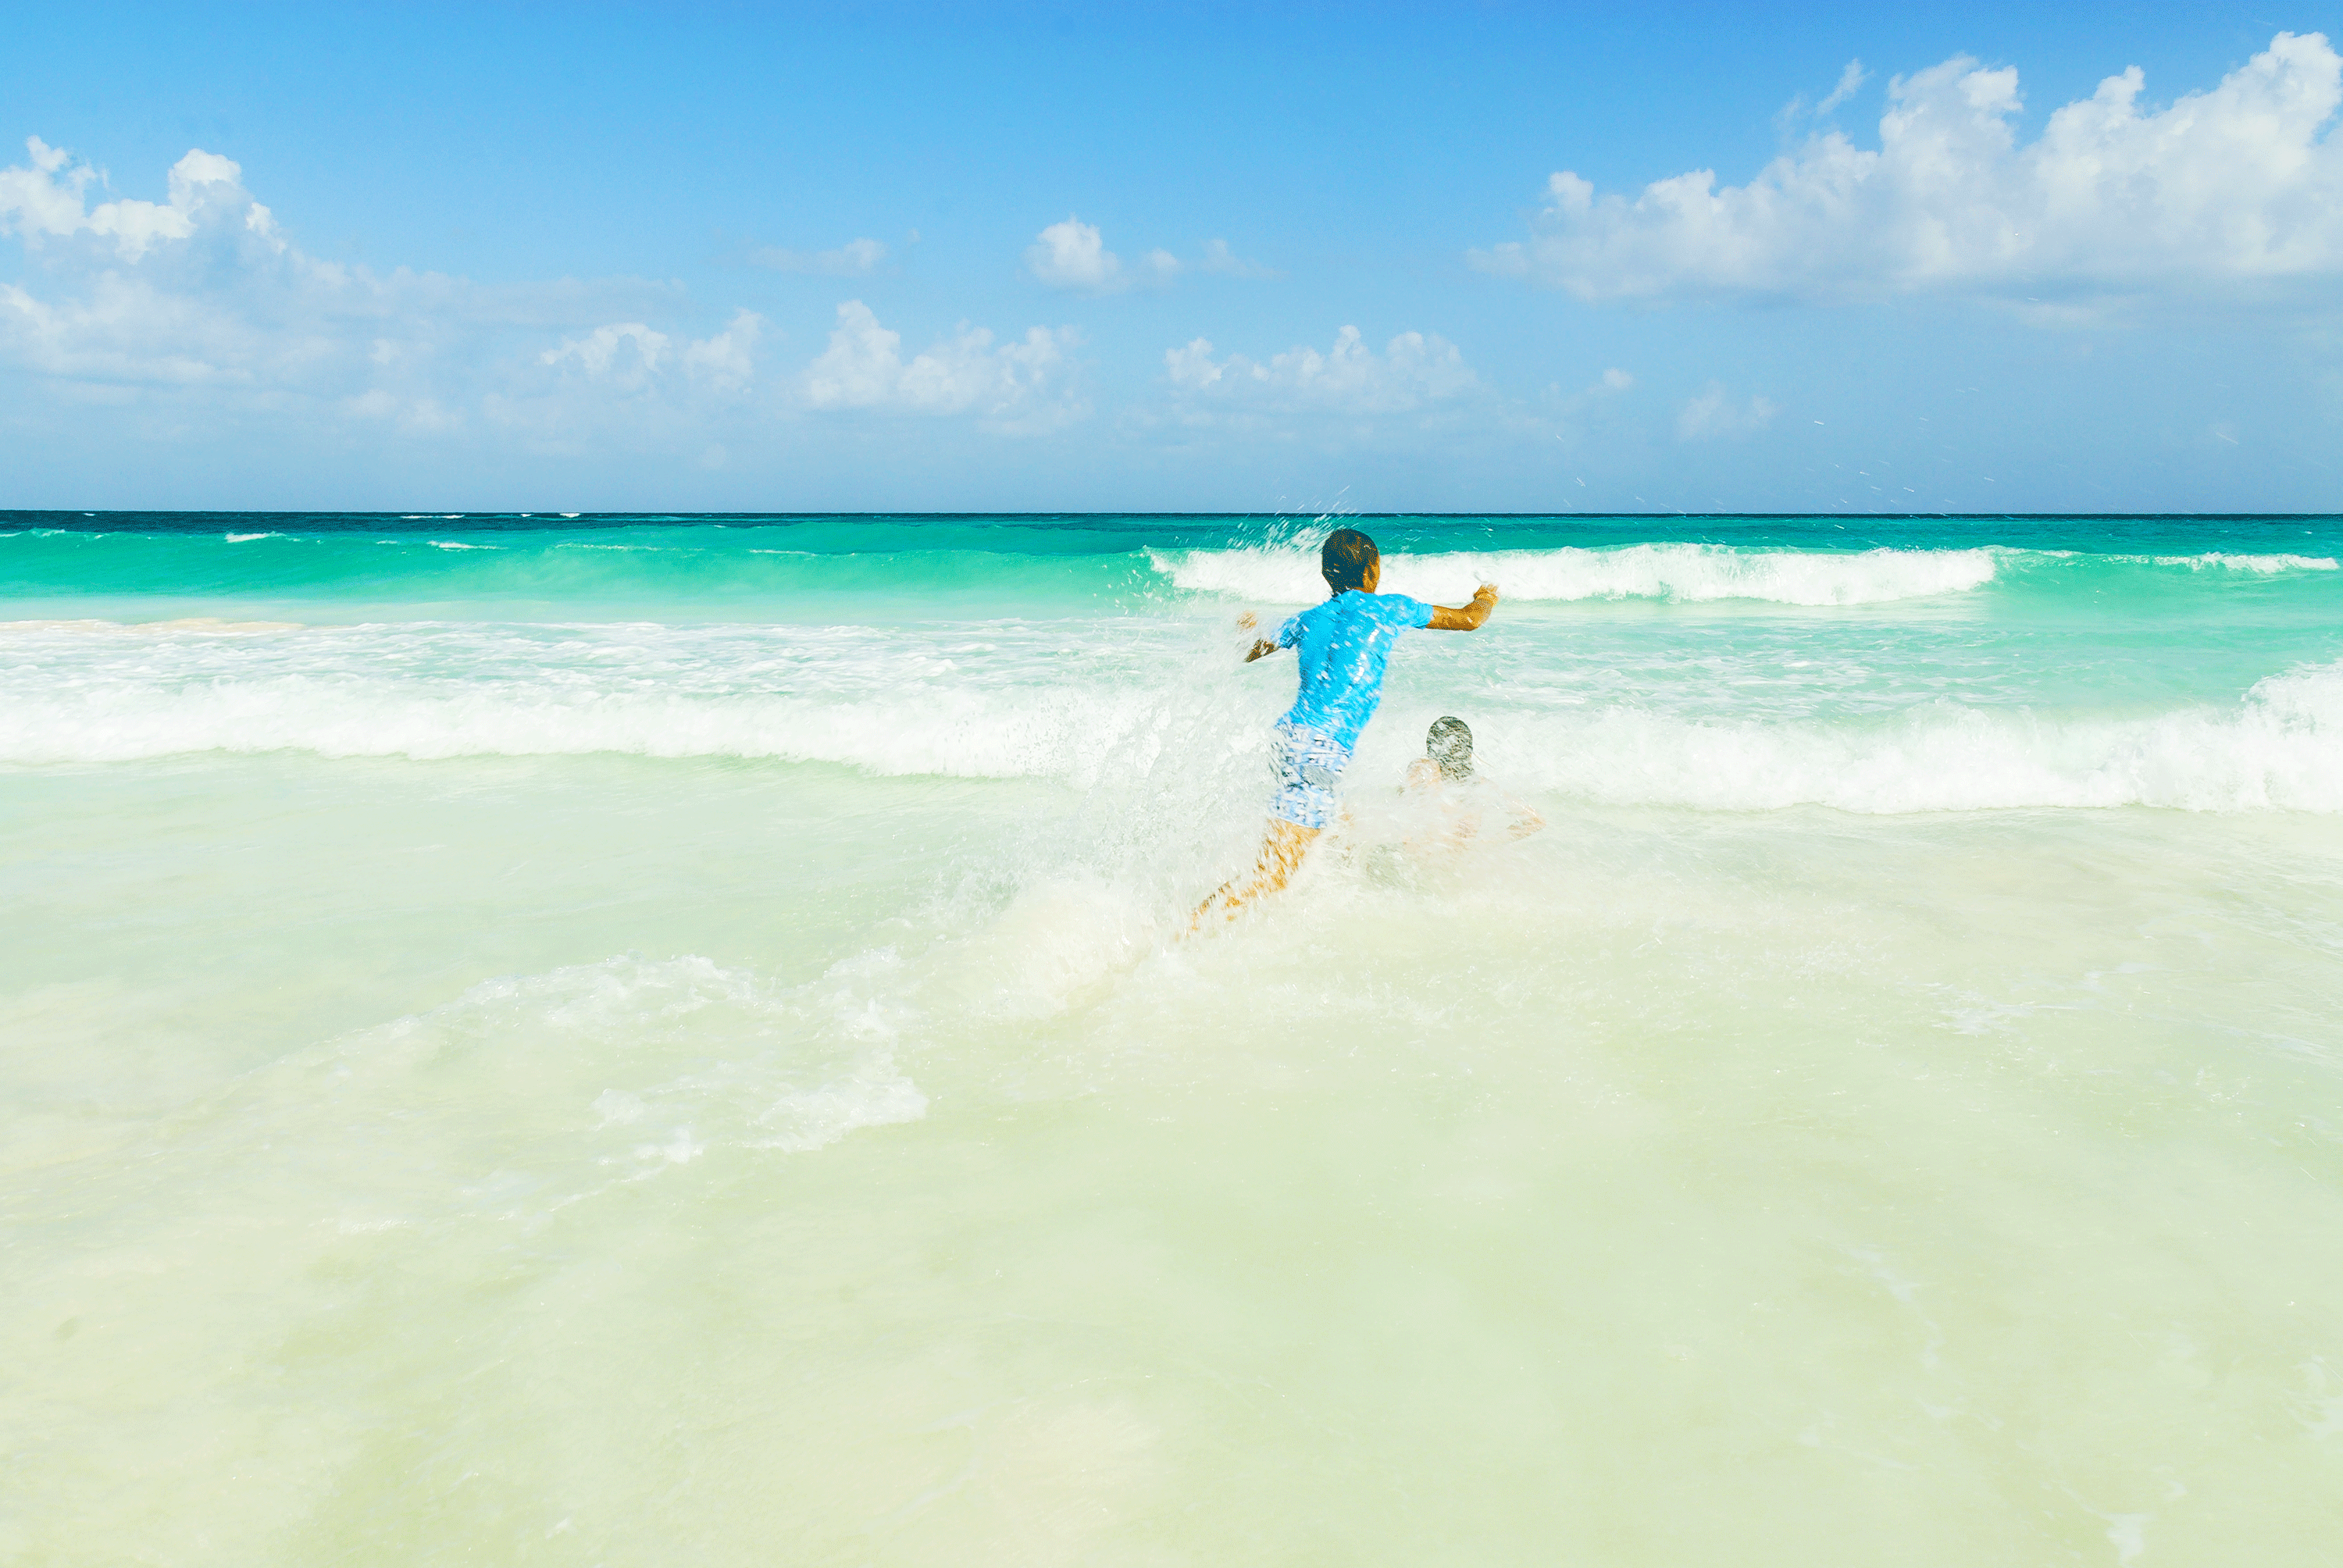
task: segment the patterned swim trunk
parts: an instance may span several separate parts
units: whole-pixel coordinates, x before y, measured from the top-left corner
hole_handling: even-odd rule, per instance
[[[1282,721],[1275,728],[1274,757],[1279,785],[1272,805],[1272,815],[1302,827],[1320,830],[1332,824],[1339,809],[1338,790],[1342,775],[1351,760],[1353,753],[1319,730]]]

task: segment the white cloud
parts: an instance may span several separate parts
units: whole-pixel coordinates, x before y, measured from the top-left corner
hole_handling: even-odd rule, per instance
[[[1392,338],[1380,356],[1367,347],[1355,326],[1344,326],[1328,352],[1300,345],[1261,362],[1235,354],[1215,360],[1212,343],[1202,337],[1165,353],[1166,372],[1175,392],[1197,399],[1216,399],[1251,407],[1357,414],[1407,412],[1483,390],[1482,383],[1453,344],[1435,335],[1406,332]]]
[[[242,192],[240,166],[228,159],[193,149],[169,170],[167,204],[122,198],[87,208],[83,191],[97,172],[86,166],[73,166],[64,149],[51,147],[36,136],[26,138],[30,166],[0,170],[0,233],[15,233],[31,241],[87,234],[106,239],[121,260],[136,263],[159,240],[188,238],[214,205],[232,206],[252,233],[271,236],[273,226],[268,211]]]
[[[765,327],[764,317],[744,308],[739,310],[724,330],[705,339],[688,343],[681,357],[685,372],[692,380],[719,391],[736,391],[746,387],[753,377],[753,351]]]
[[[1224,239],[1209,239],[1200,260],[1189,264],[1162,248],[1151,249],[1138,263],[1130,266],[1105,246],[1100,228],[1071,217],[1043,228],[1024,254],[1028,270],[1037,280],[1052,287],[1093,295],[1117,294],[1137,286],[1163,286],[1192,267],[1207,274],[1252,279],[1274,278],[1283,275],[1257,262],[1236,256]]]
[[[28,267],[22,283],[0,286],[0,365],[65,385],[75,397],[207,397],[215,408],[260,407],[282,416],[308,399],[315,410],[372,419],[393,414],[410,429],[447,429],[481,387],[553,362],[528,350],[547,333],[679,303],[674,288],[629,281],[481,286],[462,279],[399,269],[386,276],[309,256],[281,234],[268,209],[248,195],[236,163],[197,148],[170,170],[166,204],[126,198],[88,206],[94,172],[35,137],[29,165],[0,170],[0,221],[24,239]],[[588,336],[574,352],[618,353]]]
[[[864,276],[875,272],[888,258],[890,249],[882,241],[860,236],[836,249],[807,253],[780,247],[762,247],[750,252],[748,259],[755,265],[783,272],[824,276]]]
[[[1685,403],[1679,412],[1676,424],[1678,439],[1687,441],[1747,436],[1768,426],[1780,407],[1763,397],[1753,397],[1745,404],[1735,403],[1720,382],[1711,381],[1701,393]]]
[[[1834,88],[1818,102],[1810,105],[1803,91],[1793,96],[1774,117],[1774,125],[1785,142],[1805,121],[1825,119],[1850,98],[1870,76],[1859,58],[1851,60],[1843,69]]]
[[[776,418],[811,410],[861,407],[967,415],[997,432],[1051,428],[1087,411],[1071,392],[1072,333],[1039,327],[1010,344],[970,327],[910,358],[858,300],[842,307],[827,350],[799,377],[759,377],[770,327],[755,312],[739,309],[720,330],[697,337],[672,325],[686,299],[677,286],[620,280],[483,286],[460,278],[398,270],[385,275],[311,257],[286,238],[229,159],[193,150],[171,170],[169,202],[87,200],[96,175],[36,138],[29,164],[0,171],[0,223],[25,240],[28,266],[23,283],[0,284],[0,367],[81,400],[168,402],[179,429],[253,415],[285,429],[371,426],[436,437],[483,425],[543,453],[669,447],[704,454],[713,436],[750,442]],[[834,254],[858,265],[884,256],[877,241],[857,242]]]
[[[1282,273],[1254,261],[1235,256],[1225,240],[1216,238],[1206,241],[1203,256],[1197,265],[1200,270],[1212,274],[1245,278],[1266,279],[1282,276]]]
[[[1022,340],[996,345],[990,330],[962,326],[953,337],[907,360],[902,357],[900,334],[883,327],[860,299],[840,304],[827,349],[809,365],[799,381],[804,405],[817,410],[868,409],[921,414],[976,413],[995,429],[1015,433],[1055,427],[1088,412],[1070,393],[1068,351],[1077,340],[1071,328],[1031,327]]]
[[[1833,91],[1815,106],[1816,116],[1826,116],[1849,100],[1869,75],[1858,57],[1850,61],[1844,69]]]
[[[2323,35],[2278,33],[2269,47],[2209,90],[2143,112],[2137,67],[2104,80],[2093,96],[2056,109],[2037,141],[2019,146],[2011,124],[2021,105],[2015,68],[1986,69],[1966,55],[1891,83],[1877,151],[1861,149],[1835,130],[1775,160],[1746,186],[1718,187],[1713,170],[1699,170],[1652,183],[1636,198],[1603,195],[1569,170],[1554,175],[1532,239],[1471,253],[1474,266],[1563,287],[1586,300],[1735,294],[1842,300],[1931,289],[2016,297],[2215,286],[2333,275],[2343,270],[2343,141],[2321,134],[2343,100],[2343,63]]]
[[[654,384],[665,366],[679,368],[689,381],[728,392],[745,388],[753,378],[752,350],[765,325],[762,317],[742,308],[723,331],[704,339],[685,342],[679,351],[672,337],[640,322],[604,325],[579,337],[568,338],[539,355],[539,363],[548,367],[572,365],[589,379],[608,381],[632,390]]]
[[[1597,387],[1591,387],[1589,391],[1599,390],[1608,392],[1617,392],[1625,390],[1634,386],[1634,377],[1623,369],[1613,367],[1604,369]]]
[[[1105,248],[1101,230],[1072,216],[1041,230],[1024,256],[1032,276],[1049,286],[1090,294],[1117,293],[1137,286],[1166,284],[1182,269],[1178,259],[1163,249],[1152,249],[1136,265],[1127,268],[1120,256]]]
[[[539,361],[551,367],[574,358],[589,376],[608,376],[615,362],[622,359],[622,352],[631,347],[631,361],[644,373],[656,370],[659,359],[666,355],[670,339],[639,322],[602,326],[582,338],[566,339],[558,347],[543,352]]]

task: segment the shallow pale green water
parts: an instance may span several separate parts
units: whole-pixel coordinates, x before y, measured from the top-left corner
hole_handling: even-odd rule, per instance
[[[395,519],[149,521],[147,531],[0,537],[0,1560],[31,1563],[2325,1563],[2343,1535],[2343,834],[2338,531],[2330,521],[1934,522],[1845,548],[1790,523],[1368,521],[1429,592],[1474,552],[1522,585],[1483,634],[1406,643],[1352,779],[1356,828],[1260,917],[1193,943],[1167,940],[1258,830],[1262,729],[1290,694],[1290,669],[1232,665],[1232,613],[1295,592],[1279,533],[1195,519],[629,527],[405,533]],[[1430,860],[1407,851],[1389,787],[1438,711],[1471,718],[1488,769],[1545,815],[1538,836]],[[557,581],[571,556],[650,560]]]

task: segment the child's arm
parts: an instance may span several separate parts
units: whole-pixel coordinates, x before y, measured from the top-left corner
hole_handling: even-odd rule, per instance
[[[1510,836],[1518,840],[1541,830],[1544,824],[1542,816],[1518,798],[1506,793],[1503,799],[1511,818]]]
[[[1498,601],[1498,590],[1493,584],[1481,584],[1468,606],[1461,608],[1434,606],[1427,628],[1470,631],[1478,629],[1488,619]]]
[[[1246,653],[1244,661],[1250,663],[1279,650],[1279,644],[1270,638],[1257,638]],[[1250,611],[1239,615],[1237,627],[1242,630],[1251,630],[1256,626],[1256,617]]]

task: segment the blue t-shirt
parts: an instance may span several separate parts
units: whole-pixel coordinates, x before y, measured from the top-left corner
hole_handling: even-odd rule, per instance
[[[1284,721],[1317,729],[1349,749],[1378,707],[1386,662],[1402,631],[1428,626],[1434,607],[1410,598],[1351,590],[1291,618],[1277,628],[1276,646],[1296,649],[1300,665],[1300,691]]]

